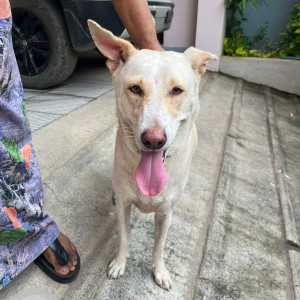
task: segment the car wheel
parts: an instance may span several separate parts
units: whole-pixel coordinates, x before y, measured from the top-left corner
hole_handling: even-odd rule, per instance
[[[78,55],[73,49],[63,16],[62,9],[52,0],[10,0],[13,20],[12,36],[16,58],[19,68],[23,85],[27,88],[49,88],[62,82],[70,76],[76,66]]]

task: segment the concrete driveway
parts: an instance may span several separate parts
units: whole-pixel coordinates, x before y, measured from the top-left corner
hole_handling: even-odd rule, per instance
[[[124,276],[118,280],[107,280],[107,266],[114,256],[117,243],[117,219],[112,199],[113,193],[111,183],[114,143],[117,126],[114,95],[110,75],[99,58],[91,57],[82,60],[71,78],[61,86],[47,91],[26,91],[28,111],[32,126],[34,144],[39,158],[45,193],[46,210],[57,222],[61,231],[67,234],[76,245],[82,261],[82,271],[74,283],[63,285],[54,282],[32,264],[0,293],[1,299],[53,299],[151,299],[260,300],[271,300],[300,299],[300,251],[299,244],[300,222],[300,112],[299,97],[221,74],[205,73],[200,90],[201,111],[197,120],[199,143],[193,160],[188,183],[184,195],[175,208],[165,248],[165,260],[173,281],[173,289],[169,292],[163,290],[154,283],[151,271],[151,257],[154,240],[154,229],[153,214],[145,215],[134,209],[131,224],[131,256]]]

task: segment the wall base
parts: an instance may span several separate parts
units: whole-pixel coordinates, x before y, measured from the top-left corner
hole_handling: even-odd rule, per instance
[[[291,59],[280,59],[264,58],[236,57],[222,56],[220,60],[220,72],[236,77],[242,78],[250,82],[266,85],[279,90],[295,94],[300,96],[300,61]]]

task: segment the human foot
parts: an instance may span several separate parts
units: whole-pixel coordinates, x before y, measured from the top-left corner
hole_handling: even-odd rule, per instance
[[[58,237],[59,240],[63,247],[70,256],[70,259],[66,266],[61,266],[58,262],[51,248],[50,247],[46,249],[43,253],[46,259],[53,267],[57,273],[63,276],[68,274],[71,272],[69,271],[74,271],[77,264],[77,257],[76,250],[75,246],[71,243],[70,239],[63,234],[61,232]]]

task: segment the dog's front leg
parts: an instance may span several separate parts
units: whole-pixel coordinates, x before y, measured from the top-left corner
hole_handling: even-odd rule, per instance
[[[172,209],[168,212],[163,214],[157,213],[155,215],[155,244],[153,252],[153,272],[156,283],[163,288],[170,290],[172,287],[169,273],[164,264],[163,254],[164,246],[168,230],[171,222],[172,214]]]
[[[108,271],[108,278],[113,279],[120,278],[124,273],[127,260],[129,257],[129,240],[128,242],[130,219],[131,205],[127,204],[120,203],[116,200],[116,208],[118,220],[119,240],[118,252],[116,256],[110,264]]]

